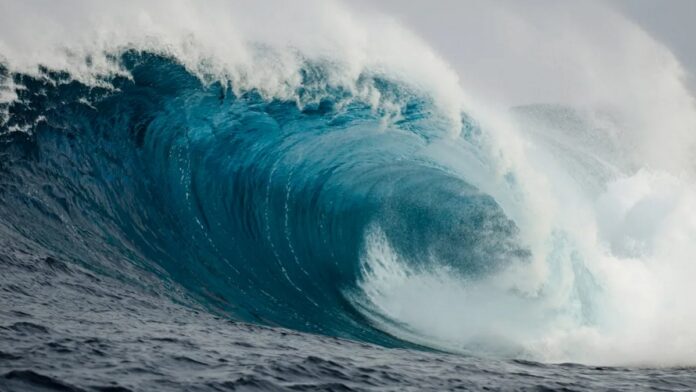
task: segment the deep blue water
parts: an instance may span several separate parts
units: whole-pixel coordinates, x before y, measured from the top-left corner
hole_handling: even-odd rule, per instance
[[[0,364],[0,390],[199,390],[292,389],[357,390],[530,389],[689,389],[695,380],[689,369],[630,369],[541,364],[518,360],[491,360],[444,353],[406,341],[382,330],[365,317],[360,300],[361,261],[366,231],[376,223],[408,263],[426,262],[434,255],[465,278],[483,277],[513,260],[525,261],[530,254],[518,240],[518,230],[492,197],[483,193],[425,151],[448,136],[448,124],[430,101],[396,81],[365,75],[363,82],[376,86],[382,95],[406,102],[398,120],[384,123],[385,113],[351,97],[351,92],[322,84],[327,66],[309,63],[304,67],[302,88],[296,92],[302,103],[265,98],[257,91],[236,92],[231,84],[202,82],[174,60],[153,54],[128,52],[117,59],[132,77],[105,78],[105,87],[85,86],[64,73],[45,69],[39,77],[1,71],[2,78],[21,86],[18,99],[0,108],[9,114],[0,128]],[[476,123],[463,114],[461,143],[475,157],[480,132]]]

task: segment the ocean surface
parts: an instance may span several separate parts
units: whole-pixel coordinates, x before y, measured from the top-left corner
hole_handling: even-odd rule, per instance
[[[3,270],[0,342],[0,391],[258,391],[385,391],[498,390],[539,391],[626,390],[691,391],[696,380],[693,368],[641,368],[586,366],[569,363],[552,365],[523,360],[494,360],[415,349],[391,348],[356,341],[299,332],[295,330],[239,322],[171,301],[166,291],[145,290],[49,256],[39,256],[34,248],[3,242],[4,255],[0,259]]]
[[[526,105],[499,117],[464,102],[448,69],[426,51],[427,70],[348,51],[340,59],[298,46],[282,48],[259,42],[248,45],[244,62],[230,64],[225,56],[199,54],[207,35],[124,41],[101,30],[96,36],[115,45],[92,48],[64,42],[52,63],[15,58],[0,37],[0,104],[0,391],[295,390],[357,391],[448,390],[692,390],[696,388],[690,283],[695,189],[689,179],[638,165],[616,134],[616,117],[557,104]]]

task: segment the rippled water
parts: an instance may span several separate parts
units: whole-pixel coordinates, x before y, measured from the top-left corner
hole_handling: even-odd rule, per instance
[[[414,390],[692,390],[696,382],[696,373],[691,369],[638,369],[584,366],[571,364],[550,365],[524,361],[502,361],[415,350],[393,349],[346,340],[230,321],[174,303],[157,293],[136,289],[57,259],[35,255],[27,249],[2,241],[3,254],[0,258],[3,275],[1,285],[3,304],[0,315],[0,391],[47,390],[70,391],[185,390],[202,391],[249,390],[329,390],[334,391],[387,390],[391,391]]]

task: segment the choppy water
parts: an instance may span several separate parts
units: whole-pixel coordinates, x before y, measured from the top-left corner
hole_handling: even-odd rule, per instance
[[[696,377],[692,368],[642,369],[615,367],[597,367],[568,364],[551,365],[519,360],[502,361],[415,350],[395,349],[274,327],[265,327],[226,320],[173,302],[154,290],[149,292],[126,286],[122,282],[98,275],[55,258],[36,255],[33,250],[3,242],[4,255],[0,259],[3,271],[2,290],[3,306],[0,312],[0,391],[52,390],[64,391],[191,390],[195,391],[258,390],[321,390],[340,391],[383,390],[387,391],[454,390],[692,390]]]

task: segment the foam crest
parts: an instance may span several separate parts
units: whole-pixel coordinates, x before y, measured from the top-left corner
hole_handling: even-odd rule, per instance
[[[410,87],[427,93],[453,122],[452,130],[457,133],[461,103],[456,74],[427,45],[393,20],[380,16],[357,16],[338,3],[311,0],[290,4],[267,1],[214,1],[204,4],[187,0],[142,2],[130,1],[118,3],[73,0],[62,4],[40,1],[5,4],[0,21],[0,51],[10,71],[37,74],[42,66],[51,69],[68,71],[72,77],[85,83],[98,84],[106,76],[125,72],[112,57],[126,50],[145,51],[172,56],[204,80],[229,81],[237,91],[256,90],[268,98],[298,100],[297,91],[303,81],[301,73],[307,62],[330,64],[322,83],[328,88],[344,88],[361,100],[388,107],[399,103],[384,101],[376,87],[359,82],[366,76],[384,76],[406,82]]]

